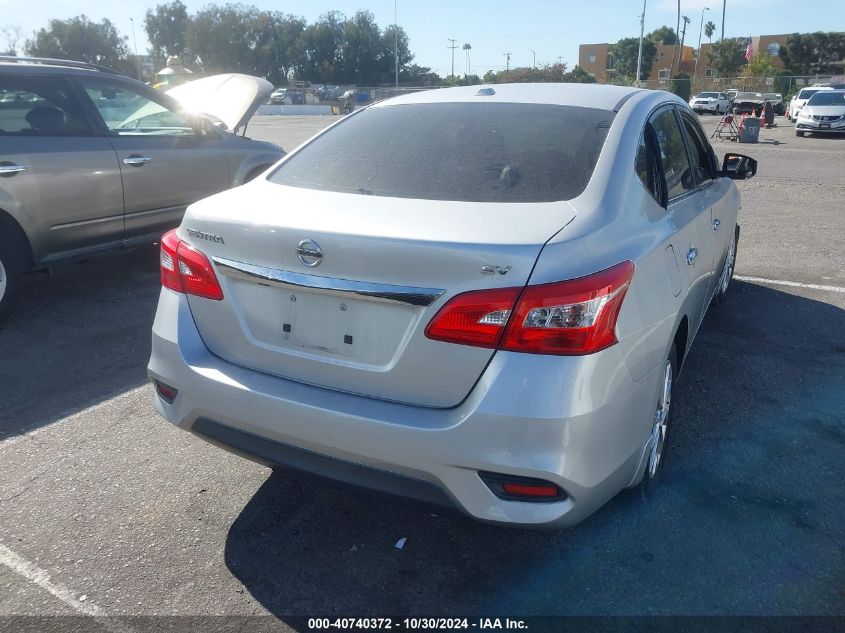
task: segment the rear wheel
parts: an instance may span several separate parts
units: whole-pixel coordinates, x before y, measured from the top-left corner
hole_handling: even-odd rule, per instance
[[[677,351],[674,342],[663,366],[660,385],[649,444],[649,448],[642,483],[647,490],[659,483],[662,466],[665,460],[668,436],[672,415],[671,403],[673,385],[677,377]]]
[[[796,136],[800,137],[804,137],[805,136],[805,132],[801,131],[796,131]]]
[[[738,238],[736,230],[728,250],[720,277],[718,282],[718,286],[713,298],[714,303],[720,304],[725,301],[728,289],[734,273]]]
[[[15,248],[0,239],[0,322],[2,322],[8,315],[15,300],[20,283],[20,266]]]

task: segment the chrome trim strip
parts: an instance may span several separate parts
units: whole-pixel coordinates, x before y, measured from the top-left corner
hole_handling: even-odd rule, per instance
[[[250,264],[219,257],[212,257],[213,261],[223,275],[234,278],[287,288],[299,288],[314,289],[341,296],[355,295],[377,301],[426,307],[430,305],[445,293],[445,289],[424,288],[373,283],[311,275]]]

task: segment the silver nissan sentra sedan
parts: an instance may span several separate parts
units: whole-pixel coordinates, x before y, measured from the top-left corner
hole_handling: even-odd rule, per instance
[[[670,427],[672,387],[709,304],[724,300],[732,276],[737,246],[740,197],[733,180],[754,176],[757,162],[739,154],[727,154],[721,167],[688,104],[668,92],[583,84],[517,84],[421,92],[377,103],[337,122],[250,183],[191,204],[179,229],[163,236],[161,252],[162,289],[154,325],[149,374],[156,387],[155,407],[169,421],[215,444],[260,462],[458,509],[481,521],[539,527],[569,526],[585,518],[624,488],[656,482]]]

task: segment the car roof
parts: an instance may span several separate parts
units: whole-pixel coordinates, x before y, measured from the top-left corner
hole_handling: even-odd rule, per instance
[[[621,104],[633,95],[644,90],[630,87],[593,84],[565,83],[517,83],[515,84],[494,84],[427,90],[400,96],[377,103],[370,107],[384,107],[411,104],[465,102],[547,104],[548,105],[566,105],[616,111]]]
[[[6,56],[0,56],[0,72],[6,73],[73,74],[79,75],[106,74],[110,76],[132,79],[117,71],[106,67],[79,61],[45,58]]]

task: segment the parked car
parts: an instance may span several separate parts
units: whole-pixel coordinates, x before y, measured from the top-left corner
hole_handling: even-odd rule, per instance
[[[713,92],[702,92],[691,98],[689,102],[690,107],[698,114],[706,113],[717,114],[721,114],[728,111],[730,101],[725,93]]]
[[[269,99],[270,103],[274,105],[281,105],[285,103],[287,88],[278,88],[271,93]]]
[[[762,97],[764,101],[769,101],[772,105],[773,110],[776,115],[785,115],[785,109],[783,97],[781,93],[763,93]]]
[[[50,266],[60,260],[157,240],[164,231],[179,224],[187,205],[216,192],[243,183],[275,163],[284,153],[280,147],[238,135],[273,86],[259,78],[234,74],[213,76],[179,86],[166,94],[113,71],[86,64],[56,60],[1,57],[0,62],[0,95],[20,95],[12,105],[0,108],[0,274],[0,320],[10,312],[23,272]]]
[[[793,121],[797,120],[799,112],[811,97],[818,92],[821,91],[833,90],[834,88],[827,86],[814,86],[807,88],[803,88],[794,96],[790,102],[787,115],[789,120]]]
[[[796,135],[800,137],[810,132],[839,133],[845,133],[845,90],[817,91],[799,111],[796,126]]]
[[[763,111],[765,102],[761,93],[749,92],[738,92],[735,96],[731,104],[732,111],[737,114],[756,114]]]
[[[376,103],[342,119],[250,184],[191,204],[179,229],[162,238],[162,289],[153,331],[149,374],[156,387],[155,407],[167,420],[211,442],[264,463],[282,465],[378,490],[459,508],[476,519],[496,523],[557,527],[580,522],[625,487],[656,483],[670,430],[674,385],[709,304],[726,298],[737,253],[739,193],[732,179],[754,176],[756,161],[728,153],[721,169],[698,119],[683,100],[671,93],[593,84],[508,84],[419,92]]]

